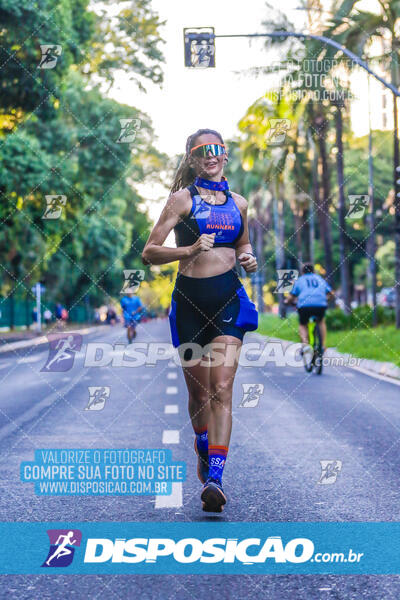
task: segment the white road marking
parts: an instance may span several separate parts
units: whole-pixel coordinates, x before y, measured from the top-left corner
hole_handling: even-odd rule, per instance
[[[170,379],[177,379],[177,373],[175,372],[170,372],[167,374],[167,378]]]
[[[179,430],[164,430],[162,436],[162,443],[165,444],[178,444],[180,441],[180,434]]]
[[[178,407],[178,405],[165,405],[164,413],[167,414],[177,414],[179,410]]]
[[[173,394],[177,394],[178,392],[178,388],[175,386],[170,386],[166,388],[166,393],[170,395]]]
[[[176,482],[172,484],[172,491],[171,495],[159,495],[155,497],[155,509],[164,508],[170,508],[181,507],[183,504],[182,482]]]
[[[173,361],[169,361],[168,364],[169,367],[176,368],[177,366]]]
[[[22,358],[17,361],[17,365],[18,364],[34,363],[39,361],[42,359],[42,355],[37,355],[33,356],[27,356]]]

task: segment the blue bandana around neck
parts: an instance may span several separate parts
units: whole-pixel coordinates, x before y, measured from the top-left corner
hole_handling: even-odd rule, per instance
[[[219,182],[216,182],[205,179],[201,177],[196,177],[195,182],[194,180],[194,185],[207,189],[217,191],[222,191],[229,190],[228,181],[225,179]]]

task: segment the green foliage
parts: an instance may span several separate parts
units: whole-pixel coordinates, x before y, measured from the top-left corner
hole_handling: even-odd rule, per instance
[[[356,330],[360,329],[371,328],[373,323],[372,307],[368,305],[361,305],[353,310],[351,315],[347,315],[339,308],[329,309],[326,313],[326,323],[328,331]],[[377,321],[379,325],[389,325],[394,323],[394,310],[378,305],[377,308]]]
[[[384,288],[394,286],[395,282],[395,244],[394,240],[388,240],[377,250],[376,255],[378,263],[378,279]]]
[[[331,331],[344,330],[350,328],[350,317],[343,312],[340,308],[328,309],[325,317],[326,321],[327,329]]]
[[[143,200],[135,189],[135,183],[161,171],[167,159],[153,148],[153,131],[148,116],[137,109],[105,97],[100,93],[99,76],[112,83],[116,69],[126,69],[143,86],[146,77],[156,83],[161,80],[158,19],[151,10],[149,0],[136,0],[114,17],[107,8],[101,15],[99,2],[86,0],[48,0],[13,2],[0,0],[0,59],[3,65],[0,102],[0,220],[5,226],[0,229],[0,295],[30,296],[32,283],[43,279],[46,286],[45,302],[60,300],[73,308],[88,296],[92,305],[106,302],[109,297],[117,295],[122,286],[123,268],[141,268],[139,256],[149,232],[150,222],[140,206]],[[41,57],[40,44],[61,44],[62,52],[53,69],[37,69]],[[46,196],[66,196],[66,204],[58,219],[44,219]],[[120,119],[140,120],[134,143],[118,143],[121,128]],[[125,50],[114,47],[124,38]]]

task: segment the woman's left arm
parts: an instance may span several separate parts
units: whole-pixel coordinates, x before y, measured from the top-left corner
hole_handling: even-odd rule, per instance
[[[241,213],[243,221],[243,232],[235,247],[236,257],[243,268],[249,273],[257,271],[257,260],[254,254],[249,238],[247,213],[248,203],[245,198],[233,192],[234,199]]]

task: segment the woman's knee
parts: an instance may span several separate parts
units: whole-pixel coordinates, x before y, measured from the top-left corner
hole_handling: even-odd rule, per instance
[[[209,399],[209,397],[208,392],[202,390],[200,391],[189,391],[189,403],[197,405],[202,406],[208,403]]]
[[[223,402],[231,399],[232,395],[233,382],[226,380],[217,380],[210,383],[210,398],[212,402],[214,398],[215,399]]]

